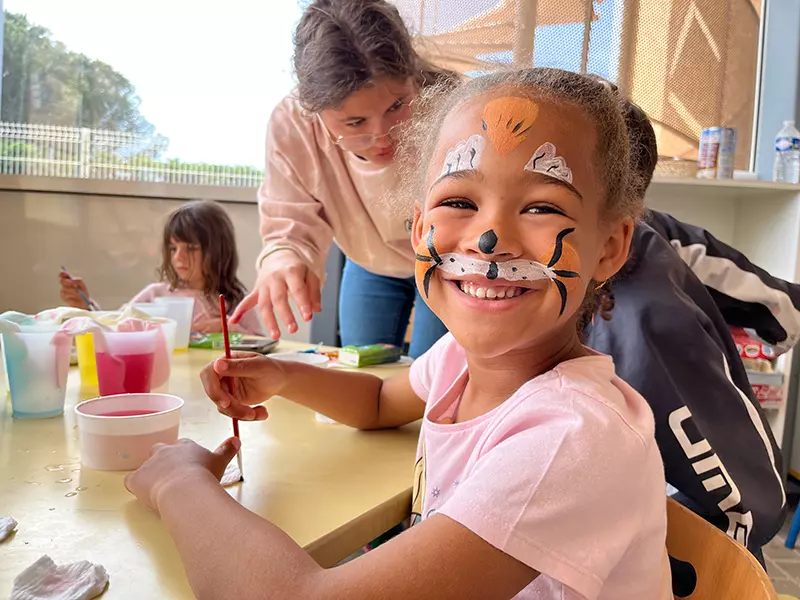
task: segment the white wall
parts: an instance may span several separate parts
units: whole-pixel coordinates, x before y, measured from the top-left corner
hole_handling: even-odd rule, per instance
[[[117,308],[147,284],[155,281],[161,255],[160,246],[164,219],[184,200],[28,191],[0,191],[0,311],[15,310],[30,313],[60,305],[58,275],[62,263],[73,274],[84,278],[94,298],[105,308]],[[257,206],[254,202],[224,202],[224,206],[235,226],[240,262],[239,276],[249,289],[255,280],[254,263],[260,249]],[[306,342],[309,338],[309,325],[301,321],[299,333],[285,338]]]

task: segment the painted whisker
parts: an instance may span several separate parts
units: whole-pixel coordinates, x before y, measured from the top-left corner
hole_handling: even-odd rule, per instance
[[[574,227],[565,229],[557,234],[552,256],[546,265],[540,262],[523,259],[516,259],[508,261],[488,261],[455,253],[439,254],[434,245],[434,229],[432,225],[427,238],[427,248],[429,255],[416,254],[417,260],[426,263],[431,263],[424,273],[423,286],[426,297],[429,293],[429,284],[434,272],[438,268],[444,273],[458,278],[476,275],[484,277],[489,280],[520,281],[531,282],[543,279],[551,280],[559,293],[561,300],[559,316],[563,315],[567,300],[567,287],[562,280],[580,278],[580,274],[572,270],[555,268],[564,255],[564,238],[574,231]],[[494,231],[484,233],[479,243],[483,250],[493,250],[497,242]]]
[[[423,286],[426,297],[429,295],[429,287],[431,278],[436,268],[442,264],[442,260],[435,248],[434,241],[434,227],[432,224],[427,238],[427,248],[430,256],[421,255],[417,252],[416,259],[423,262],[431,262],[435,263],[427,269],[424,276]]]

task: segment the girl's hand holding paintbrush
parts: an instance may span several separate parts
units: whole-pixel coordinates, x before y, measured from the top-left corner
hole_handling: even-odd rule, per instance
[[[280,395],[289,377],[285,369],[292,364],[273,360],[260,354],[245,352],[232,352],[230,359],[220,358],[203,369],[201,376],[207,394],[216,405],[220,413],[243,421],[264,420],[268,417],[267,409],[261,404],[273,396]],[[233,394],[229,388],[228,379],[233,383]]]
[[[252,353],[234,353],[231,359],[221,358],[206,366],[200,373],[206,393],[222,414],[243,420],[263,420],[267,418],[267,409],[260,404],[275,396],[280,396],[324,415],[340,423],[358,428],[367,429],[394,427],[421,418],[425,405],[411,388],[406,375],[384,381],[372,374],[320,367],[299,362],[278,360]],[[411,413],[404,407],[399,408],[387,397],[393,394],[402,396],[411,407]],[[233,385],[233,393],[227,388],[229,380]]]

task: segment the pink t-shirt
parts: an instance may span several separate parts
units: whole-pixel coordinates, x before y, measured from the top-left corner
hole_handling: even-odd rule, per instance
[[[205,323],[219,322],[219,328],[213,331],[221,331],[220,311],[218,303],[210,300],[201,291],[181,288],[171,291],[168,283],[164,282],[150,284],[132,298],[131,303],[143,303],[152,302],[158,297],[195,297],[192,325],[193,329]],[[264,332],[255,310],[250,310],[244,316],[238,325],[230,325],[230,330],[234,331],[263,336]]]
[[[368,162],[334,144],[318,118],[302,109],[297,99],[290,95],[277,105],[270,119],[267,133],[265,178],[258,192],[263,249],[258,260],[259,266],[266,255],[280,249],[290,249],[299,255],[319,278],[324,282],[326,258],[333,239],[348,258],[372,272],[391,277],[411,277],[414,272],[415,256],[410,237],[410,219],[413,215],[413,207],[402,207],[386,201],[385,193],[395,185],[396,171],[392,165],[382,166]]]
[[[414,479],[413,521],[418,522],[437,512],[455,520],[498,549],[542,573],[515,598],[543,600],[661,600],[672,599],[669,566],[666,550],[666,489],[662,460],[654,438],[654,420],[649,406],[641,396],[615,375],[612,359],[601,354],[567,361],[524,384],[501,405],[476,419],[451,425],[435,422],[452,412],[468,380],[465,351],[448,333],[411,366],[410,379],[413,389],[427,404],[420,439]]]

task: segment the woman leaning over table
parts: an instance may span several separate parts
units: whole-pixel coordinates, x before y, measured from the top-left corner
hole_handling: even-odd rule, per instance
[[[411,104],[422,86],[456,79],[454,74],[433,68],[415,53],[408,31],[395,7],[383,0],[315,0],[305,9],[294,36],[294,65],[298,87],[275,108],[268,126],[265,179],[259,191],[260,228],[264,246],[258,260],[258,278],[253,290],[233,316],[233,323],[256,304],[271,337],[280,337],[279,321],[293,334],[298,325],[289,302],[291,298],[305,321],[321,310],[320,290],[325,276],[325,261],[333,239],[346,257],[340,292],[339,317],[342,345],[384,343],[403,345],[412,307],[416,307],[409,355],[417,358],[447,331],[418,295],[413,281],[414,253],[410,240],[410,215],[382,204],[383,192],[395,182],[393,159],[396,127],[411,116]]]

